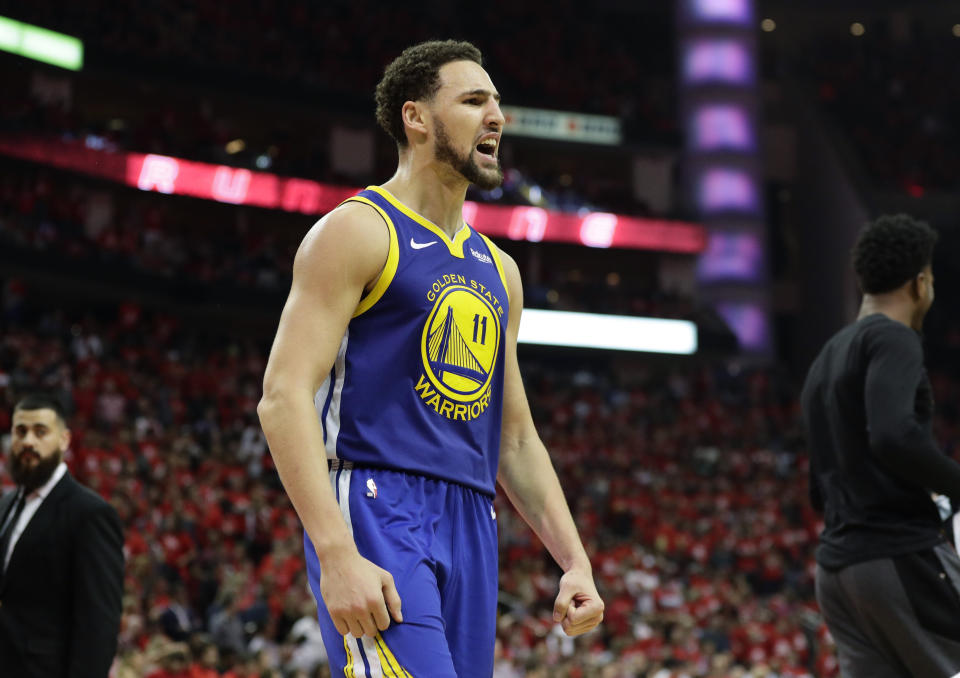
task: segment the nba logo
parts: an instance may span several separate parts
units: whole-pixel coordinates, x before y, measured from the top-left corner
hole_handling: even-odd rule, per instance
[[[366,481],[367,490],[366,497],[377,498],[378,490],[376,484],[372,478],[368,478],[367,483]]]

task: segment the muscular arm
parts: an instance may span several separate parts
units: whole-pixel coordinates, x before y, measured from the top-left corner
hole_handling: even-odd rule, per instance
[[[960,465],[940,451],[928,431],[917,419],[915,412],[915,395],[923,373],[923,356],[919,341],[907,330],[897,330],[880,334],[872,351],[865,381],[865,401],[870,447],[880,462],[895,474],[924,488],[950,497],[955,506],[960,505]]]
[[[79,518],[74,539],[73,613],[70,645],[69,678],[102,678],[107,675],[116,652],[121,615],[124,574],[123,535],[119,517],[111,506],[99,503],[94,510]]]
[[[380,216],[368,206],[349,203],[335,210],[313,227],[302,242],[294,261],[292,286],[281,317],[265,372],[263,397],[256,409],[280,478],[316,550],[324,578],[346,576],[357,569],[359,555],[331,488],[321,427],[312,400],[333,365],[345,331],[365,288],[376,280],[386,261],[389,244],[388,232]],[[340,633],[375,634],[373,626],[338,623],[337,602],[322,593]],[[349,587],[339,580],[339,592],[350,598]],[[362,605],[355,598],[344,603],[344,609]]]
[[[555,620],[563,621],[564,629],[572,635],[590,630],[602,619],[603,604],[593,586],[591,565],[580,539],[558,479],[546,449],[535,429],[522,381],[517,360],[517,338],[523,302],[521,280],[516,264],[508,255],[501,253],[510,296],[509,324],[506,334],[503,421],[498,481],[519,513],[543,542],[555,560],[565,572],[555,610]]]

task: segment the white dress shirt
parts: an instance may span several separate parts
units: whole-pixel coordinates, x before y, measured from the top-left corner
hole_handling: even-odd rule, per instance
[[[27,496],[23,509],[12,532],[7,552],[4,556],[3,567],[4,572],[9,563],[11,556],[18,541],[30,521],[39,508],[42,502],[67,471],[65,462],[60,462],[47,482]]]

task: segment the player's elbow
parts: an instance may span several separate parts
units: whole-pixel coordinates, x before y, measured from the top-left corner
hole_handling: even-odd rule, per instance
[[[270,441],[276,438],[278,432],[282,431],[285,425],[283,420],[285,409],[282,396],[269,395],[265,392],[258,404],[256,410],[261,428],[268,442],[268,448],[272,456],[275,454],[274,446],[270,445]]]
[[[307,411],[313,407],[313,400],[316,389],[300,375],[286,375],[278,373],[271,373],[269,369],[263,384],[263,393],[256,409],[262,429],[269,436],[272,429],[286,425],[290,418],[305,417]]]
[[[263,395],[257,405],[256,410],[262,428],[265,426],[265,420],[269,418],[269,414],[272,404],[271,400],[265,395]]]
[[[276,379],[272,379],[268,377],[264,381],[263,394],[258,404],[256,409],[262,428],[266,431],[279,412],[282,412],[287,406],[287,391],[280,385]]]

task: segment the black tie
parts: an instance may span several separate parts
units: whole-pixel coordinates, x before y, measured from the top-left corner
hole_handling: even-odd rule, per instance
[[[26,492],[23,488],[19,488],[19,496],[15,504],[12,514],[8,511],[2,524],[2,531],[0,531],[0,573],[5,572],[6,555],[9,547],[11,538],[17,523],[24,507],[26,498]]]

